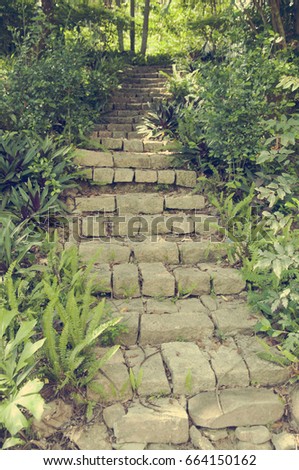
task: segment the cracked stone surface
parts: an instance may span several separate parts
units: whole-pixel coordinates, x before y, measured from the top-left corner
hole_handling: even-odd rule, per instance
[[[209,363],[207,356],[199,349],[197,345],[193,343],[174,342],[161,345],[162,355],[164,360],[167,365],[170,372],[173,386],[173,392],[176,394],[186,394],[191,395],[200,391],[215,389],[216,382],[214,373]]]
[[[230,389],[211,392],[202,392],[189,400],[189,413],[196,426],[215,428],[222,428],[234,426],[240,426],[263,425],[270,424],[280,419],[284,412],[284,403],[272,390],[248,388],[246,389]]]
[[[141,370],[141,382],[138,388],[138,394],[141,396],[160,394],[166,395],[170,394],[171,390],[166,376],[164,367],[159,349],[147,347],[143,349],[136,347],[134,348],[130,348],[126,353],[127,362],[130,368],[131,367],[136,378],[137,378]]]
[[[147,442],[148,443],[154,442],[158,444],[179,444],[187,442],[189,438],[188,416],[185,409],[174,399],[169,399],[161,398],[149,403],[145,406],[139,403],[133,403],[125,417],[120,421],[115,424],[115,434],[118,443],[128,443],[132,442],[141,443]]]
[[[290,369],[288,368],[261,358],[257,355],[265,353],[265,347],[262,346],[261,340],[255,337],[240,336],[237,340],[238,345],[242,351],[242,354],[245,360],[249,370],[250,378],[252,384],[267,386],[276,385],[286,383],[290,376]]]
[[[101,401],[104,403],[119,401],[126,401],[132,397],[132,390],[131,388],[128,370],[125,364],[122,352],[119,350],[114,355],[107,364],[105,364],[92,382],[88,385],[87,394],[88,399],[97,401]],[[105,351],[99,347],[98,352],[98,357],[102,357]]]
[[[249,376],[247,367],[236,345],[232,339],[228,339],[224,344],[215,345],[213,349],[209,348],[209,354],[211,358],[211,365],[217,377],[218,386],[235,387],[244,387],[249,386]]]

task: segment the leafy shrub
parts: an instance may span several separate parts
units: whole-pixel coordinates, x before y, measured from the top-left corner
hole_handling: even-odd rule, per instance
[[[34,376],[33,371],[36,366],[36,353],[43,345],[46,339],[41,339],[34,342],[30,339],[35,335],[36,320],[24,320],[20,321],[18,317],[20,313],[18,309],[18,303],[15,295],[11,272],[9,272],[6,276],[4,281],[6,285],[8,296],[8,306],[0,305],[0,397],[1,401],[0,406],[0,425],[10,433],[11,437],[5,440],[2,448],[6,448],[20,444],[24,441],[18,437],[18,433],[23,429],[29,427],[28,412],[37,419],[40,419],[43,411],[43,400],[39,393],[44,384]]]
[[[41,34],[33,32],[24,42],[9,65],[5,74],[0,81],[0,128],[17,131],[28,129],[42,135],[49,133],[61,134],[67,142],[79,142],[82,135],[89,131],[105,107],[112,88],[116,86],[116,74],[118,63],[110,61],[98,52],[96,58],[91,58],[85,39],[75,38],[67,41],[50,36],[46,41],[45,49],[40,54],[34,49],[33,40],[37,45],[41,40]]]

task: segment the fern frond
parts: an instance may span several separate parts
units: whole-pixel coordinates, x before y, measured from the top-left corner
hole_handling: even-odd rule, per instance
[[[52,366],[54,372],[56,376],[60,376],[60,368],[59,357],[57,353],[56,343],[57,333],[53,326],[53,323],[55,315],[55,306],[56,302],[55,300],[51,300],[46,308],[44,312],[43,319],[43,332],[46,339],[46,343],[45,343],[48,354],[48,357]]]

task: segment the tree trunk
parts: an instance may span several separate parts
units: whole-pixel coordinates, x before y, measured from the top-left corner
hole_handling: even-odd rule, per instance
[[[54,0],[42,0],[41,5],[42,5],[42,9],[47,18],[50,22],[53,20],[54,6]]]
[[[118,40],[119,50],[121,53],[124,52],[124,43],[123,28],[122,24],[118,23],[117,26]],[[116,5],[119,9],[121,7],[122,1],[123,0],[116,0]]]
[[[142,41],[141,48],[141,53],[144,57],[145,55],[147,46],[148,34],[149,24],[150,4],[150,0],[145,0],[144,18],[143,23]]]
[[[130,0],[130,14],[131,18],[130,29],[130,51],[133,53],[135,53],[135,0]]]
[[[299,36],[299,0],[296,0],[295,3],[295,30],[296,36]]]
[[[271,9],[272,21],[273,28],[275,32],[276,32],[280,35],[282,39],[281,44],[283,48],[287,47],[285,31],[280,12],[279,4],[278,0],[269,0],[269,5]]]

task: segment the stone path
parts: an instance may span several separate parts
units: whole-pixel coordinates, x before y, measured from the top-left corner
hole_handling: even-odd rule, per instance
[[[254,334],[254,328],[259,316],[251,312],[246,303],[246,286],[238,271],[225,265],[226,245],[219,236],[217,216],[210,211],[204,196],[193,192],[198,174],[186,167],[178,168],[173,165],[175,153],[168,144],[144,139],[138,132],[138,126],[150,102],[166,93],[160,67],[131,67],[124,76],[122,88],[115,95],[111,110],[95,131],[94,137],[98,138],[106,151],[79,150],[77,160],[86,170],[87,178],[98,184],[87,194],[81,189],[71,193],[68,202],[73,211],[73,232],[68,243],[78,243],[82,260],[95,259],[95,284],[98,293],[105,293],[111,314],[122,317],[127,329],[117,340],[122,346],[88,390],[88,397],[103,406],[102,418],[72,437],[81,449],[161,449],[166,448],[231,449],[248,449],[297,448],[296,436],[283,424],[289,409],[282,393],[292,371],[277,364],[264,361],[257,354],[265,350]],[[298,398],[293,407],[295,430],[298,425]],[[105,350],[99,347],[99,358]]]

